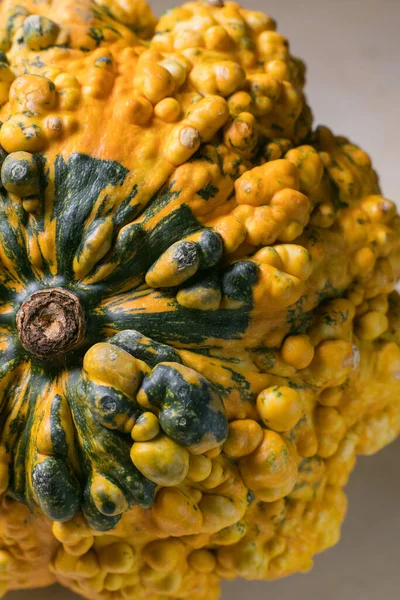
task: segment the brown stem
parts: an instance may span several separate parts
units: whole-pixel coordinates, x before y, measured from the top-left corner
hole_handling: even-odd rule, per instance
[[[49,358],[59,356],[66,353],[81,343],[85,335],[85,322],[83,310],[78,297],[74,294],[66,290],[57,288],[51,288],[34,292],[22,305],[17,315],[16,320],[19,338],[24,348],[34,355],[40,358]]]

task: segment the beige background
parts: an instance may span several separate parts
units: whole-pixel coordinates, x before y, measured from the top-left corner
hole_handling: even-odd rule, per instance
[[[390,198],[400,200],[399,179],[400,164],[400,0],[252,0],[242,0],[247,7],[265,11],[278,20],[280,32],[288,36],[293,52],[306,60],[309,69],[308,82],[308,95],[314,111],[316,123],[328,124],[337,133],[345,134],[372,154],[384,192]],[[314,571],[306,575],[297,575],[275,583],[231,582],[223,586],[222,600],[258,600],[279,596],[279,600],[312,600],[316,599],[331,600],[397,600],[400,596],[400,444],[398,441],[375,457],[360,459],[348,489],[350,505],[341,543],[333,549],[316,558]],[[75,600],[76,595],[54,587],[46,590],[9,593],[6,600]],[[174,1],[157,0],[152,4],[157,14]]]

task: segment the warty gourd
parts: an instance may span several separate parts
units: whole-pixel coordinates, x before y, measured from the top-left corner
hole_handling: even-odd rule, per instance
[[[396,438],[400,428],[400,300],[394,289],[400,273],[400,220],[393,202],[382,196],[369,156],[355,145],[324,127],[315,127],[304,94],[305,68],[269,16],[218,0],[191,2],[166,12],[157,22],[144,0],[3,0],[0,9],[0,150],[1,174],[0,223],[0,591],[49,585],[56,581],[91,600],[213,600],[218,597],[220,580],[238,577],[270,580],[312,567],[313,555],[337,542],[346,507],[345,486],[358,454],[372,454]]]

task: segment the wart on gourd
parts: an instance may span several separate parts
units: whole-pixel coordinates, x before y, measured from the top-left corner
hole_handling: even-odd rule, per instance
[[[190,3],[167,12],[158,22],[144,0],[60,0],[53,5],[11,0],[0,8],[0,154],[1,172],[0,209],[0,570],[0,593],[25,585],[24,576],[41,586],[57,580],[86,596],[133,598],[170,596],[215,600],[220,579],[238,576],[269,579],[310,568],[313,554],[336,542],[347,504],[342,491],[359,453],[371,453],[391,441],[399,432],[399,296],[392,290],[400,273],[399,219],[393,203],[382,196],[368,156],[356,146],[324,127],[315,129],[303,91],[305,64],[290,55],[288,43],[270,17],[220,1]]]

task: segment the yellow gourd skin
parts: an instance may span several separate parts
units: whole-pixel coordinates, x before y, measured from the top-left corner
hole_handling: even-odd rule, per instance
[[[191,2],[167,12],[157,21],[144,0],[3,0],[0,11],[0,157],[2,168],[0,237],[0,597],[9,590],[59,583],[92,600],[216,600],[221,579],[245,578],[270,580],[312,568],[313,555],[338,542],[346,507],[345,485],[359,454],[372,454],[394,440],[400,431],[400,299],[394,289],[400,274],[400,221],[394,203],[382,196],[369,157],[358,147],[324,127],[315,128],[303,93],[305,66],[290,54],[288,44],[270,17],[224,1]],[[65,288],[83,303],[83,323],[75,350],[48,361],[41,350],[18,337],[21,305],[39,290]],[[43,487],[50,467],[55,478],[64,470],[67,491],[54,479],[55,500]]]

